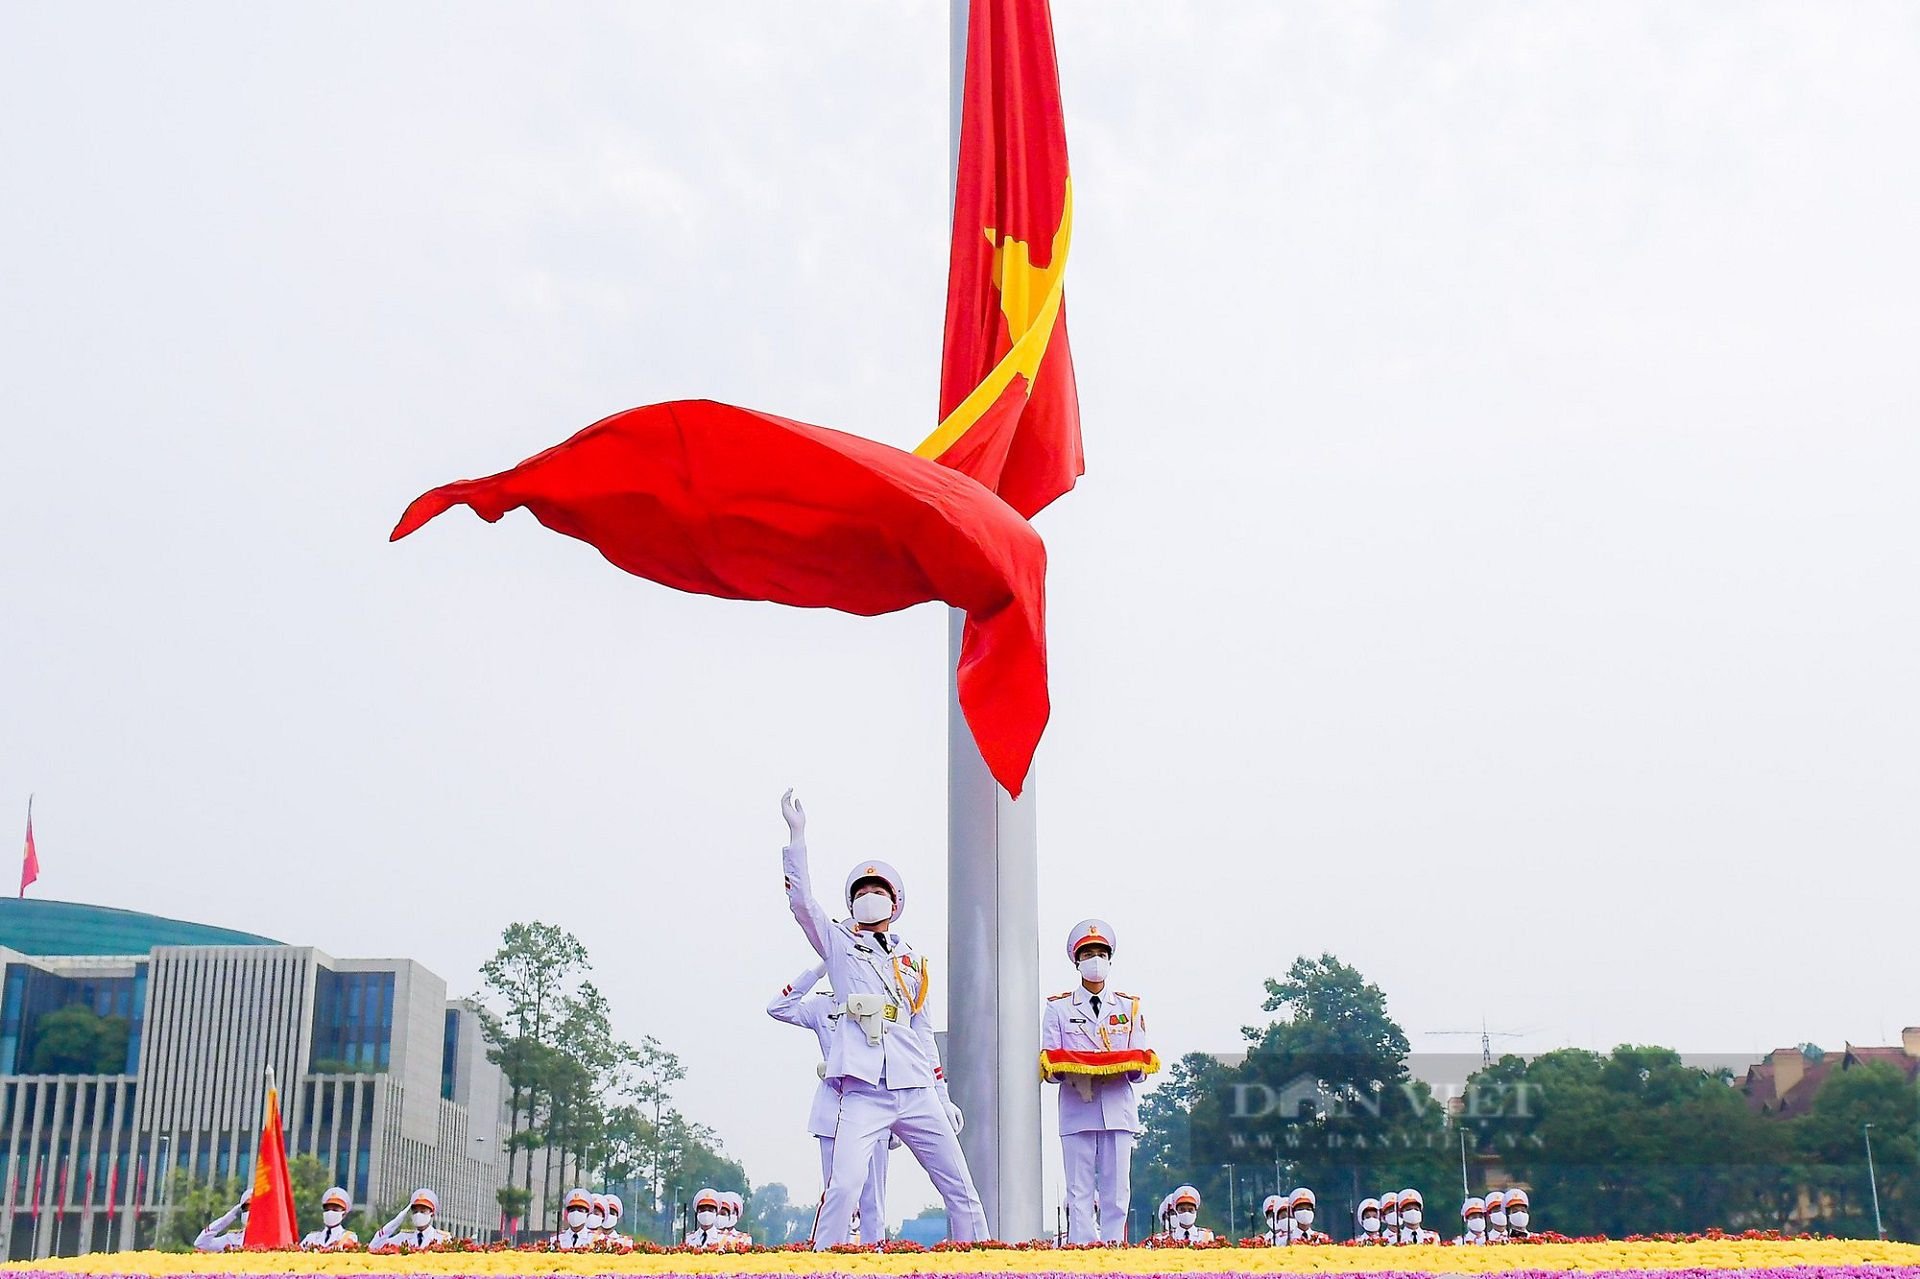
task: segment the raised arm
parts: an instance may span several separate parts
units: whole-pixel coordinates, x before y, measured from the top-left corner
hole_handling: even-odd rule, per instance
[[[806,1002],[825,972],[825,964],[817,964],[802,973],[766,1006],[768,1016],[782,1023],[812,1029],[812,1020],[806,1016]]]
[[[783,850],[784,883],[791,911],[816,953],[824,959],[828,954],[828,934],[833,922],[815,897],[812,889],[805,837],[805,813],[790,789],[782,798],[781,806],[790,834],[790,841]]]
[[[220,1237],[230,1229],[239,1213],[241,1205],[236,1204],[204,1228],[195,1239],[194,1244],[197,1251],[216,1251],[225,1249]]]
[[[376,1231],[368,1245],[368,1252],[374,1252],[393,1245],[393,1237],[407,1221],[410,1215],[410,1205],[402,1208],[400,1212]]]

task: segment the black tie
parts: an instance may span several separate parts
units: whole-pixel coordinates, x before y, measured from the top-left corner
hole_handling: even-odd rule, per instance
[[[890,953],[886,934],[882,932],[877,932],[873,935],[876,942],[884,952]]]
[[[1091,1004],[1092,1010],[1096,1018],[1100,1015],[1100,997],[1097,993],[1091,996]]]

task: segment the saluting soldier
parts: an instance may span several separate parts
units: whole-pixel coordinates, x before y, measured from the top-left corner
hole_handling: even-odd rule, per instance
[[[1158,1066],[1149,1048],[1138,996],[1107,989],[1116,933],[1104,920],[1089,918],[1070,928],[1066,952],[1080,973],[1076,987],[1050,998],[1043,1015],[1042,1060],[1048,1082],[1065,1083],[1059,1094],[1059,1127],[1063,1150],[1070,1243],[1125,1243],[1130,1193],[1130,1158],[1140,1124],[1134,1084]]]
[[[833,1164],[815,1222],[813,1248],[824,1251],[846,1240],[876,1147],[895,1135],[913,1152],[944,1201],[952,1240],[973,1241],[987,1237],[986,1216],[957,1138],[965,1118],[949,1096],[926,1007],[929,990],[927,964],[891,928],[904,910],[904,880],[893,866],[878,860],[857,863],[845,879],[845,900],[851,919],[834,921],[814,895],[804,834],[806,814],[790,790],[781,802],[791,838],[782,855],[789,906],[809,942],[824,961],[836,1000],[844,1009],[828,1050],[824,1076],[839,1094]]]
[[[808,1132],[817,1138],[820,1149],[822,1185],[831,1177],[839,1094],[824,1077],[825,1062],[842,1011],[829,994],[816,993],[815,988],[825,974],[825,964],[818,964],[804,972],[767,1004],[767,1015],[780,1022],[812,1031],[816,1035],[822,1059],[819,1070],[822,1077],[815,1093],[808,1121]],[[884,1194],[887,1174],[889,1141],[876,1144],[855,1217],[873,1235],[864,1241],[875,1244],[885,1239]],[[853,1231],[846,1242],[861,1243],[860,1231]]]
[[[248,1222],[252,1192],[249,1188],[237,1203],[199,1232],[194,1242],[195,1249],[204,1252],[221,1252],[244,1249],[245,1230]]]

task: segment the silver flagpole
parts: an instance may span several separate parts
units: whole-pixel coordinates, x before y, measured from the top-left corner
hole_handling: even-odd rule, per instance
[[[949,849],[948,1066],[950,1092],[968,1118],[960,1138],[994,1237],[1012,1242],[1034,1239],[1042,1234],[1039,1053],[1041,1001],[1038,948],[1036,785],[1031,774],[1019,801],[1012,800],[990,775],[960,709],[955,681],[965,615],[957,610],[950,612],[948,828]],[[968,0],[950,0],[950,174],[957,174],[969,13]]]

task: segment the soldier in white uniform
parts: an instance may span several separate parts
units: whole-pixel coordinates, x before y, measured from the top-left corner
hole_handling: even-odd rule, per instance
[[[744,1214],[744,1198],[737,1192],[728,1191],[721,1194],[722,1209],[720,1223],[725,1235],[725,1246],[732,1248],[742,1248],[750,1246],[752,1242],[751,1236],[738,1228]]]
[[[551,1245],[555,1250],[570,1251],[585,1250],[592,1247],[595,1239],[589,1225],[591,1216],[591,1194],[581,1186],[567,1191],[563,1201],[562,1229],[553,1236]]]
[[[1070,929],[1066,952],[1081,974],[1076,987],[1050,998],[1042,1016],[1043,1069],[1049,1082],[1064,1084],[1059,1093],[1059,1129],[1062,1142],[1070,1243],[1125,1243],[1130,1193],[1130,1158],[1140,1124],[1134,1084],[1157,1064],[1149,1049],[1138,997],[1106,988],[1116,933],[1103,919],[1085,919]],[[1130,1051],[1146,1055],[1140,1070],[1098,1077],[1055,1067],[1048,1055],[1061,1052],[1099,1054]]]
[[[322,1222],[320,1229],[309,1233],[300,1242],[300,1249],[310,1251],[335,1251],[350,1247],[357,1247],[359,1242],[357,1234],[344,1228],[343,1222],[353,1206],[346,1188],[337,1186],[328,1189],[321,1198]]]
[[[419,1250],[443,1243],[451,1237],[449,1233],[434,1226],[438,1205],[437,1193],[423,1186],[414,1192],[407,1207],[377,1231],[368,1245],[370,1251],[402,1247]]]
[[[1268,1246],[1289,1246],[1292,1241],[1291,1223],[1287,1197],[1279,1194],[1267,1195],[1262,1204],[1261,1213],[1265,1226],[1263,1237]]]
[[[244,1236],[249,1214],[252,1192],[250,1188],[238,1203],[205,1227],[196,1237],[194,1244],[195,1250],[215,1253],[243,1249]]]
[[[696,1195],[694,1202],[696,1228],[687,1235],[684,1242],[687,1246],[704,1248],[717,1247],[722,1243],[724,1237],[719,1224],[721,1206],[719,1192],[711,1188],[702,1188]]]
[[[1452,1242],[1457,1245],[1485,1245],[1489,1243],[1486,1201],[1476,1196],[1469,1196],[1464,1200],[1461,1210],[1464,1232]]]
[[[1530,1228],[1530,1198],[1524,1190],[1513,1188],[1506,1191],[1506,1211],[1507,1225],[1504,1235],[1506,1240],[1522,1240],[1534,1238]]]
[[[822,1075],[840,1014],[831,995],[814,992],[825,973],[824,963],[803,972],[766,1006],[768,1015],[778,1021],[814,1032],[822,1057],[820,1068]],[[860,1196],[856,1217],[863,1227],[871,1226],[871,1244],[885,1239],[884,1197],[887,1173],[889,1142],[877,1143]],[[831,1176],[839,1094],[823,1077],[816,1088],[807,1129],[819,1141],[823,1187]],[[846,1242],[863,1242],[856,1230]]]
[[[1387,1191],[1380,1196],[1382,1238],[1385,1243],[1396,1245],[1401,1242],[1401,1225],[1399,1213],[1399,1191]]]
[[[1487,1242],[1493,1243],[1506,1242],[1507,1236],[1506,1191],[1499,1189],[1491,1189],[1484,1197],[1486,1216],[1486,1232]]]
[[[1317,1198],[1311,1188],[1299,1187],[1294,1189],[1288,1199],[1291,1237],[1291,1242],[1299,1244],[1314,1244],[1331,1242],[1330,1236],[1323,1232],[1311,1229],[1317,1213]]]
[[[1401,1190],[1398,1197],[1401,1225],[1400,1242],[1404,1244],[1439,1243],[1439,1237],[1436,1232],[1422,1227],[1423,1207],[1423,1198],[1419,1191],[1410,1188]]]
[[[632,1238],[619,1232],[619,1228],[624,1210],[623,1199],[616,1193],[610,1192],[601,1197],[603,1204],[603,1231],[602,1242],[611,1249],[624,1252],[631,1251],[634,1245]]]
[[[586,1230],[592,1242],[596,1244],[600,1242],[604,1232],[604,1197],[598,1193],[588,1192],[589,1205],[586,1222]]]
[[[834,1161],[815,1221],[814,1248],[824,1251],[849,1237],[852,1218],[876,1148],[894,1134],[913,1152],[944,1201],[952,1240],[973,1241],[988,1236],[983,1208],[957,1139],[964,1117],[950,1099],[925,1006],[930,988],[926,965],[897,934],[887,931],[904,910],[904,881],[896,870],[880,860],[857,863],[845,880],[845,900],[853,918],[835,922],[814,896],[804,835],[805,813],[789,791],[781,803],[791,838],[782,855],[789,906],[810,944],[825,962],[836,1001],[844,1010],[828,1050],[824,1076],[839,1094]]]
[[[1157,1238],[1159,1243],[1201,1243],[1214,1241],[1214,1232],[1196,1224],[1200,1201],[1198,1190],[1189,1184],[1177,1188],[1170,1197],[1172,1213],[1167,1231]]]
[[[1363,1244],[1379,1244],[1387,1241],[1382,1238],[1381,1205],[1378,1199],[1370,1197],[1361,1200],[1355,1209],[1358,1227],[1354,1241]]]

